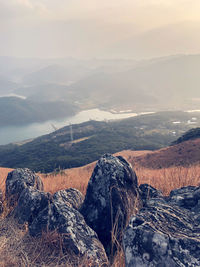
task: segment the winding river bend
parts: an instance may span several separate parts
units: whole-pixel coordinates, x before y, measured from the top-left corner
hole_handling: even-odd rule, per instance
[[[11,126],[1,127],[0,132],[0,145],[11,143],[33,138],[50,133],[56,129],[66,126],[70,124],[77,124],[91,120],[103,121],[104,120],[110,120],[126,118],[134,116],[137,116],[141,114],[148,114],[146,113],[112,113],[107,111],[103,111],[99,109],[89,109],[91,110],[86,110],[79,113],[71,117],[64,118],[57,120],[50,120],[45,122],[39,123],[34,123],[22,126]]]

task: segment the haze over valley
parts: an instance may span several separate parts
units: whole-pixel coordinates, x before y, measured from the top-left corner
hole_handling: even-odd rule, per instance
[[[116,113],[127,112],[130,117],[132,113],[155,112],[167,110],[199,110],[200,102],[200,77],[199,73],[200,67],[200,55],[178,55],[141,61],[118,59],[98,60],[56,59],[26,59],[7,57],[0,57],[0,123],[1,127],[8,127],[13,126],[22,127],[29,126],[33,123],[41,123],[41,130],[43,121],[48,123],[48,131],[39,131],[38,135],[50,132],[57,128],[66,125],[58,123],[61,121],[73,123],[73,116],[85,110],[89,110],[98,109]],[[37,137],[34,129],[30,135],[21,135],[27,139]],[[6,139],[8,142],[19,141],[20,137],[16,136],[16,138]],[[91,113],[85,120],[96,119]],[[110,119],[103,116],[99,116],[103,119]],[[79,124],[82,120],[76,122]],[[56,126],[53,129],[52,124]],[[14,129],[13,134],[15,136],[15,131]]]
[[[200,92],[199,88],[200,80],[199,75],[200,59],[200,55],[179,55],[181,56],[168,57],[136,62],[123,60],[97,60],[89,61],[65,60],[65,63],[49,65],[49,60],[42,60],[47,63],[45,68],[38,67],[36,71],[31,71],[27,74],[23,73],[17,74],[19,69],[12,70],[12,65],[10,65],[10,74],[8,69],[7,74],[1,74],[0,85],[0,93],[2,97],[11,94],[22,96],[28,100],[36,102],[51,102],[60,101],[67,102],[82,109],[94,108],[121,109],[131,109],[135,111],[147,109],[147,110],[182,109],[197,109],[199,106]],[[20,59],[12,59],[20,63]],[[3,57],[4,65],[6,59]],[[13,81],[18,79],[18,83]]]
[[[59,128],[61,119],[64,122],[83,111],[97,109],[117,113],[125,111],[130,113],[156,112],[170,110],[199,110],[200,102],[200,62],[199,35],[200,23],[199,14],[200,6],[199,1],[194,0],[192,6],[190,1],[181,0],[171,1],[157,0],[144,1],[118,0],[102,1],[86,0],[83,5],[82,1],[60,1],[59,6],[55,0],[46,1],[18,0],[0,1],[0,127],[23,127],[36,123],[43,123],[56,124],[50,129]],[[90,115],[87,120],[91,119]]]

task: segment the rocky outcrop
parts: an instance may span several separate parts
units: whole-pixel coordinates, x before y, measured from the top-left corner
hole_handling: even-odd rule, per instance
[[[89,182],[85,199],[77,189],[72,188],[59,191],[53,195],[42,191],[43,186],[39,177],[27,169],[18,169],[8,174],[6,182],[6,200],[15,200],[16,206],[11,213],[22,224],[27,222],[30,235],[37,237],[48,231],[56,231],[61,241],[63,252],[72,252],[80,256],[87,257],[92,266],[108,266],[107,254],[111,262],[118,244],[121,245],[122,239],[125,255],[126,267],[200,267],[200,187],[189,186],[171,191],[169,196],[163,196],[162,192],[147,184],[140,185],[138,189],[137,177],[130,164],[121,157],[115,157],[106,153],[97,163]],[[0,213],[3,199],[0,191]]]
[[[112,240],[116,239],[118,243],[120,243],[122,234],[130,215],[134,214],[141,203],[140,203],[138,187],[136,174],[132,169],[130,164],[121,157],[116,157],[106,154],[98,161],[89,182],[85,199],[83,204],[80,210],[89,226],[97,233],[100,240],[104,246],[109,257],[116,248],[115,243],[113,247]]]
[[[79,209],[82,204],[83,204],[84,198],[83,194],[78,190],[73,188],[68,188],[70,189],[62,190],[61,190],[57,192],[53,195],[53,200],[60,201],[62,201],[67,205],[75,209]]]
[[[33,220],[37,217],[40,212],[48,206],[52,198],[50,194],[38,190],[32,187],[26,187],[22,192],[20,196],[16,207],[14,213],[15,218],[17,218],[18,222],[21,224],[27,222],[31,224]]]
[[[6,181],[6,196],[7,200],[9,200],[10,205],[12,205],[16,202],[17,202],[23,190],[28,187],[32,187],[39,190],[43,190],[43,184],[39,176],[38,176],[30,170],[28,169],[16,169],[8,174]]]
[[[144,267],[157,266],[170,267],[187,266],[196,267],[200,266],[200,201],[200,187],[186,187],[177,190],[173,190],[168,198],[164,198],[158,197],[150,198],[146,201],[146,205],[137,215],[132,217],[128,226],[125,232],[123,242],[127,267]]]
[[[51,204],[38,214],[38,215],[29,226],[29,232],[32,236],[36,236],[40,235],[44,231],[56,231],[62,235],[63,245],[64,243],[63,250],[68,249],[72,251],[76,254],[80,256],[87,256],[93,262],[93,266],[107,266],[108,260],[104,249],[102,244],[98,239],[97,235],[86,223],[82,215],[75,209],[64,203],[66,202],[54,200]]]
[[[169,202],[173,204],[175,204],[182,208],[188,209],[195,212],[200,212],[200,187],[188,186],[189,187],[185,187],[171,191],[169,198]]]
[[[146,206],[147,201],[152,198],[163,198],[163,196],[162,192],[156,189],[150,185],[146,184],[141,184],[139,187],[140,192],[140,196],[143,203],[143,206]]]
[[[51,194],[43,192],[43,184],[39,177],[27,169],[18,169],[8,174],[6,182],[6,196],[9,201],[16,205],[15,209],[10,213],[18,220],[18,222],[22,224],[26,222],[28,223],[29,233],[33,236],[38,236],[42,234],[42,232],[55,231],[61,235],[63,246],[63,250],[69,250],[80,256],[88,257],[88,260],[93,263],[92,266],[107,266],[108,260],[103,246],[99,240],[96,233],[87,225],[83,217],[78,210],[83,202],[83,195],[77,189],[68,189],[59,191],[52,196]]]

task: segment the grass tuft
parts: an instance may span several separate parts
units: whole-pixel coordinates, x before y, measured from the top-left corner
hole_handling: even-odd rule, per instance
[[[41,238],[34,238],[29,236],[26,225],[22,226],[16,224],[16,222],[6,216],[9,212],[4,200],[5,211],[0,218],[0,266],[5,267],[16,267],[20,266],[25,267],[56,267],[75,267],[92,266],[92,262],[86,258],[77,257],[71,253],[63,253],[62,240],[60,236],[56,232],[43,234]],[[195,166],[183,167],[173,167],[161,169],[150,169],[139,166],[135,166],[135,170],[138,177],[139,184],[147,183],[156,188],[162,191],[164,195],[168,195],[171,190],[182,187],[191,185],[196,186],[200,186],[200,165],[193,165]],[[87,185],[92,173],[95,163],[93,163],[83,167],[66,170],[58,173],[57,172],[46,175],[40,174],[44,184],[45,191],[52,193],[62,189],[66,189],[72,187],[78,189],[84,194],[86,193]],[[122,247],[118,244],[118,250],[111,267],[125,267],[124,255]],[[11,169],[0,168],[0,188],[5,194],[5,181],[8,173]],[[113,230],[113,242],[116,242],[115,238],[117,230],[117,225],[114,225]]]

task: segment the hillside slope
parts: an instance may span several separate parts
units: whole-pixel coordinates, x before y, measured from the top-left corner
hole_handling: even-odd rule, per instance
[[[70,89],[75,95],[80,97],[80,101],[91,102],[102,105],[106,107],[114,106],[124,106],[128,105],[135,108],[135,110],[141,110],[146,108],[156,110],[177,109],[190,108],[192,105],[195,109],[199,107],[199,103],[200,93],[199,89],[200,79],[199,71],[200,65],[200,55],[188,56],[183,55],[175,57],[167,57],[160,60],[148,61],[127,71],[109,74],[101,72],[97,73],[75,83],[70,86]]]
[[[74,105],[69,103],[58,101],[48,102],[44,100],[40,103],[29,100],[16,97],[0,97],[0,126],[16,125],[20,125],[29,124],[35,122],[41,122],[62,117],[70,116],[76,113],[79,110]]]
[[[135,162],[136,164],[144,167],[153,169],[166,168],[174,166],[188,166],[198,164],[200,163],[200,138],[198,138],[194,140],[189,140],[176,145],[161,149],[157,151],[141,156],[135,158]]]
[[[71,128],[67,126],[47,135],[39,137],[29,142],[23,143],[0,146],[0,166],[13,168],[22,167],[28,167],[35,171],[46,172],[50,172],[56,169],[63,169],[82,166],[98,159],[103,153],[116,153],[116,152],[129,149],[134,150],[156,150],[167,146],[184,132],[192,127],[187,121],[194,115],[189,113],[179,112],[160,112],[160,113],[144,115],[116,121],[106,122],[89,121],[81,124],[72,125],[73,131],[73,141],[71,141]],[[196,120],[197,125],[200,125],[200,117]],[[179,125],[172,122],[179,120]]]
[[[196,128],[191,129],[185,133],[175,141],[171,144],[178,144],[188,140],[192,140],[195,139],[200,138],[200,128],[198,127]]]

